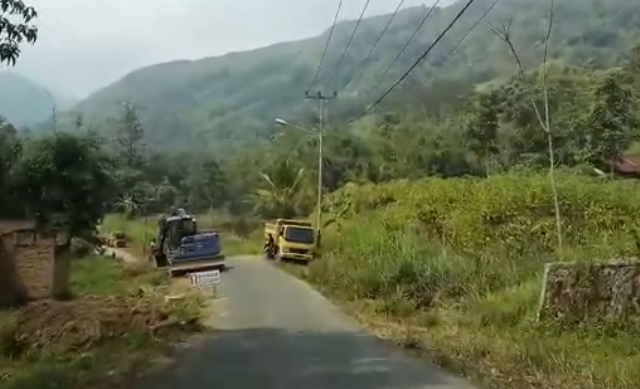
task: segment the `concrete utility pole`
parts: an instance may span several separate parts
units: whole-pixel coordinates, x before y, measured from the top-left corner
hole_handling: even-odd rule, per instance
[[[323,174],[323,145],[324,129],[327,103],[332,100],[337,98],[337,92],[335,92],[329,96],[325,95],[320,91],[313,94],[306,90],[304,98],[314,100],[318,103],[319,122],[318,127],[318,169],[317,194],[316,217],[316,226],[318,234],[322,226],[321,213],[322,194]]]

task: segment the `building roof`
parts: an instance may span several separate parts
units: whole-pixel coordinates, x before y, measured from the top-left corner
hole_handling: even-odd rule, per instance
[[[28,220],[0,220],[0,234],[12,233],[18,231],[34,229],[35,227],[35,222]]]
[[[626,157],[622,157],[613,164],[614,172],[621,174],[636,174],[640,175],[640,157],[634,156],[630,156]]]

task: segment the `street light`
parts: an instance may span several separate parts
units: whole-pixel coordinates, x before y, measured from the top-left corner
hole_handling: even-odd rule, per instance
[[[289,122],[281,118],[275,118],[276,124],[286,127],[288,127],[309,133],[318,135],[318,165],[317,170],[318,170],[317,193],[316,216],[316,227],[319,234],[321,226],[321,213],[322,191],[323,158],[323,135],[322,131],[318,129],[312,130],[306,128]]]
[[[284,126],[288,126],[290,124],[287,121],[281,118],[275,118],[275,122],[280,125]]]
[[[280,125],[281,126],[293,128],[302,131],[315,134],[318,130],[311,130],[306,128],[289,122],[284,119],[280,118],[276,118],[275,120],[276,124]]]

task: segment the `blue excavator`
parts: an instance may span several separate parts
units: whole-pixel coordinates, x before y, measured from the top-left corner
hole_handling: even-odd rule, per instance
[[[225,257],[222,253],[220,235],[217,231],[198,232],[196,217],[189,214],[183,209],[177,209],[159,220],[157,238],[152,240],[151,244],[152,252],[152,258],[158,268],[166,268],[171,275],[189,272],[194,272],[211,269],[225,269]]]

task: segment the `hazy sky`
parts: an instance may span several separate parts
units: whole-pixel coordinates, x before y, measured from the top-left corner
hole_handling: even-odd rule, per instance
[[[317,35],[330,26],[339,0],[63,0],[28,0],[39,12],[40,38],[34,47],[25,47],[16,70],[46,86],[81,97],[118,79],[134,69],[151,64],[186,58],[199,58],[259,47],[285,40],[293,40]],[[391,12],[398,5],[396,0],[372,0],[367,15]],[[341,19],[358,17],[365,0],[344,0]],[[431,4],[432,0],[405,0],[405,6]]]

